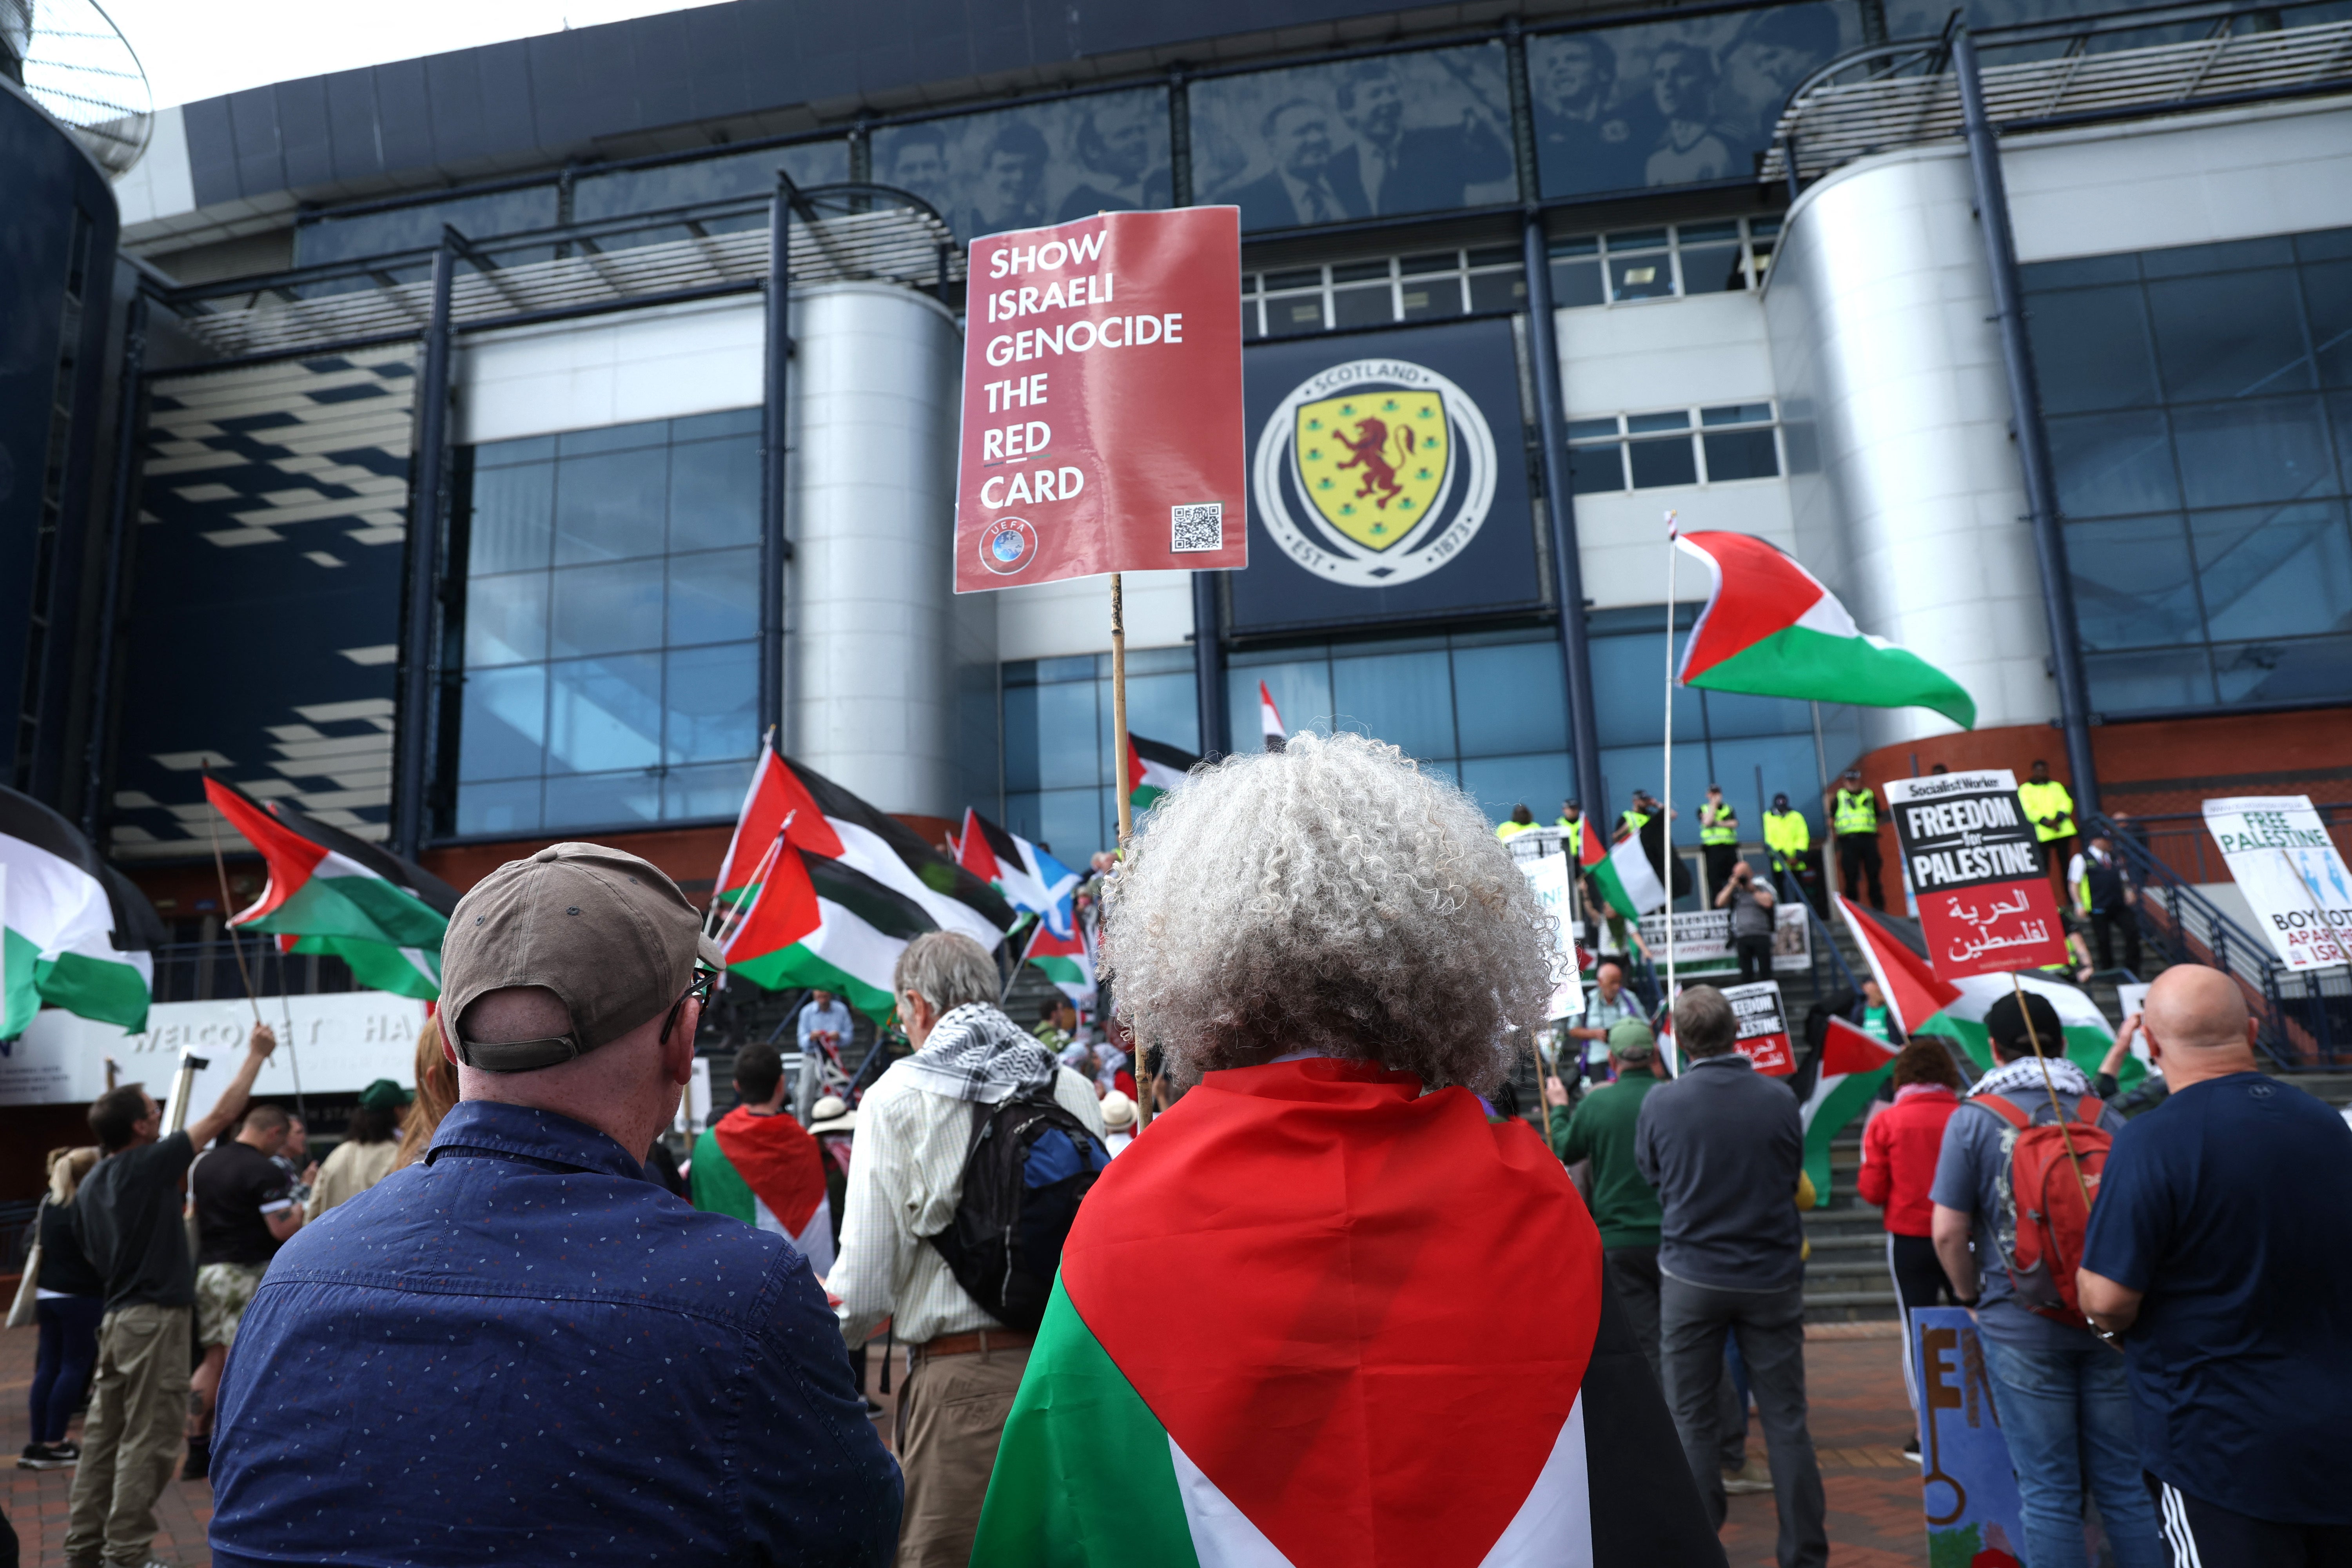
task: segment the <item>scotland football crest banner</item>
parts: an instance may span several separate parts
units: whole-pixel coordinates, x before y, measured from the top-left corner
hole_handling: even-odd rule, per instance
[[[1538,607],[1543,602],[1528,488],[1515,339],[1508,321],[1495,320],[1265,343],[1244,353],[1253,572],[1230,578],[1232,629],[1251,632],[1471,611]]]

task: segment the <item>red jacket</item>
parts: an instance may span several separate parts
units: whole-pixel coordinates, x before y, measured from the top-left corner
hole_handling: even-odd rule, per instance
[[[1885,1208],[1884,1224],[1889,1233],[1924,1237],[1932,1235],[1932,1204],[1929,1197],[1946,1125],[1960,1103],[1952,1090],[1937,1085],[1912,1085],[1898,1092],[1897,1102],[1869,1121],[1864,1132],[1858,1190],[1864,1202]]]

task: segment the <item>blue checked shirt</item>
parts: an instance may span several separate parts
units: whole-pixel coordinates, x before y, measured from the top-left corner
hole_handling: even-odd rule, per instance
[[[780,1237],[689,1206],[644,1177],[641,1163],[599,1131],[550,1111],[469,1100],[444,1119],[427,1157],[308,1225],[278,1255],[240,1326],[219,1394],[210,1543],[219,1568],[287,1563],[472,1566],[485,1563],[887,1563],[895,1547],[903,1494],[898,1468],[867,1420],[831,1311],[803,1257]]]

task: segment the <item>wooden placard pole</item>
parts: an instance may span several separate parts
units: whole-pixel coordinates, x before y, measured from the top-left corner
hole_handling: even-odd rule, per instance
[[[1114,572],[1110,576],[1111,658],[1112,701],[1116,754],[1115,775],[1118,817],[1118,842],[1122,858],[1131,839],[1134,826],[1128,761],[1130,751],[1125,684],[1125,644],[1122,575]],[[1130,1037],[1134,1048],[1132,1063],[1138,1093],[1137,1132],[1150,1125],[1157,1082],[1145,1070],[1146,1047],[1140,1039]]]

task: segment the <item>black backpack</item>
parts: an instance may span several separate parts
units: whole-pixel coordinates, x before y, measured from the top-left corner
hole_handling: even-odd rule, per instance
[[[1034,1331],[1041,1324],[1066,1239],[1079,1205],[1111,1158],[1104,1144],[1079,1119],[1055,1100],[1049,1085],[1024,1089],[994,1107],[975,1102],[960,1200],[949,1226],[927,1239],[944,1258],[960,1285],[990,1314],[1013,1331]]]

